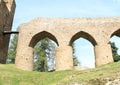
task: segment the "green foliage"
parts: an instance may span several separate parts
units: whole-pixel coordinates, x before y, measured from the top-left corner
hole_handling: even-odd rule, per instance
[[[47,41],[45,39],[43,40],[42,40],[39,42],[37,44],[34,48],[34,70],[37,71],[43,71],[41,72],[45,71],[49,70],[47,69],[48,67],[47,62],[46,51],[45,50],[47,49],[47,45],[48,45]]]
[[[79,66],[80,64],[79,60],[78,59],[74,54],[73,56],[73,65],[75,66]]]
[[[115,44],[114,42],[110,42],[112,50],[112,54],[113,56],[114,62],[116,62],[120,61],[120,55],[117,53],[118,49]]]
[[[15,63],[16,50],[17,47],[18,35],[14,35],[12,39],[11,40],[8,52],[8,56],[7,63]]]
[[[73,50],[73,65],[76,66],[80,65],[80,63],[78,59],[75,54],[75,44],[73,42],[72,46]]]
[[[43,39],[39,42],[38,42],[34,48],[34,70],[37,71],[41,71],[42,72],[50,70],[49,69],[53,70],[54,69],[54,65],[55,51],[55,46],[50,39],[46,38],[44,39]]]

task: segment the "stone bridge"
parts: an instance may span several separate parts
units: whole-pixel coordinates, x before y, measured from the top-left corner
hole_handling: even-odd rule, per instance
[[[38,18],[31,21],[27,23],[20,25],[19,36],[18,44],[17,48],[16,61],[15,60],[16,66],[17,68],[25,70],[33,70],[33,49],[36,44],[38,41],[47,37],[56,42],[58,46],[58,47],[56,50],[56,70],[68,70],[73,69],[73,65],[72,48],[71,46],[73,42],[77,39],[81,37],[86,39],[91,42],[94,47],[95,58],[95,62],[96,66],[99,66],[106,63],[113,62],[111,47],[109,43],[110,38],[115,35],[118,36],[120,36],[120,17],[115,17],[113,18]],[[7,32],[7,31],[11,31],[12,24],[15,10],[16,5],[14,0],[0,0],[0,47],[0,63],[6,63],[8,47],[9,43],[10,36],[11,32]]]
[[[25,70],[33,70],[33,49],[36,44],[38,41],[47,37],[56,42],[58,46],[58,47],[56,50],[56,70],[68,70],[73,69],[73,65],[72,48],[72,43],[77,39],[81,37],[86,39],[91,42],[94,47],[95,59],[95,65],[98,66],[112,62],[113,62],[111,47],[109,43],[110,38],[115,35],[118,36],[120,36],[120,17],[116,17],[114,18],[40,18],[34,19],[31,21],[27,23],[24,23],[20,25],[19,34],[18,44],[17,48],[16,61],[15,60],[16,66],[17,68]]]

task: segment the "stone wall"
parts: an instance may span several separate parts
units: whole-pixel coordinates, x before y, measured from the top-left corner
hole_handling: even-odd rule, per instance
[[[95,57],[95,62],[96,66],[99,66],[106,63],[113,62],[111,47],[109,43],[110,38],[115,35],[118,36],[120,36],[120,17],[115,17],[117,18],[38,18],[31,21],[27,23],[24,23],[20,25],[19,36],[17,49],[16,62],[16,67],[25,70],[33,70],[33,49],[35,44],[40,40],[46,37],[50,38],[58,44],[58,48],[56,50],[56,70],[68,70],[73,69],[72,46],[71,48],[71,46],[74,41],[79,38],[82,37],[88,40],[92,43],[94,47]]]
[[[8,48],[9,43],[10,35],[7,35],[2,32],[6,31],[11,31],[13,19],[15,10],[15,5],[16,7],[15,2],[14,0],[0,0],[0,63],[6,63],[7,54]]]

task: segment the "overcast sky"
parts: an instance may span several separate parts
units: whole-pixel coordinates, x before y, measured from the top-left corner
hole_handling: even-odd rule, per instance
[[[14,20],[13,26],[13,30],[17,30],[16,29],[21,23],[30,21],[31,20],[34,18],[41,17],[113,17],[120,16],[120,0],[16,0],[16,8]],[[93,62],[94,64],[94,54],[93,47],[90,42],[86,42],[86,40],[80,39],[82,40],[78,40],[74,43],[76,43],[76,53],[80,60],[84,60],[80,63],[82,63],[82,65],[94,67]],[[89,59],[87,60],[85,62],[85,59]],[[92,49],[92,52],[89,51]],[[80,46],[81,44],[81,48]],[[82,54],[81,52],[82,50]],[[118,39],[117,40],[118,42]],[[80,42],[81,41],[83,42]]]

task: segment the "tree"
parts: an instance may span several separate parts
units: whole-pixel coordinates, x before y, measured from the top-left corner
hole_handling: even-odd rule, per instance
[[[55,53],[55,46],[51,40],[47,38],[46,38],[42,40],[36,44],[34,51],[34,61],[35,59],[34,64],[34,70],[39,71],[48,71],[49,69],[53,70],[54,69],[54,65]]]
[[[47,69],[46,70],[47,66],[47,62],[45,48],[46,50],[46,45],[45,44],[47,43],[38,42],[34,49],[34,70],[37,71],[46,71]],[[43,42],[45,41],[43,40],[42,40]]]
[[[10,42],[10,45],[8,51],[8,56],[7,63],[15,63],[16,50],[17,47],[18,35],[14,35]]]
[[[120,61],[120,55],[117,53],[118,49],[115,44],[114,42],[110,42],[112,50],[112,54],[113,56],[114,62],[116,62]]]
[[[73,42],[72,46],[73,50],[73,65],[76,66],[80,65],[80,63],[78,59],[75,54],[75,44]]]

